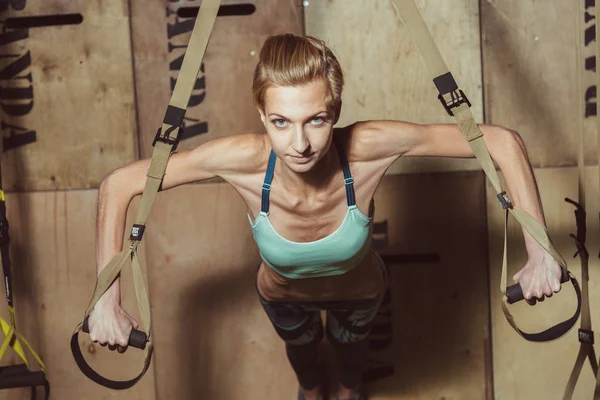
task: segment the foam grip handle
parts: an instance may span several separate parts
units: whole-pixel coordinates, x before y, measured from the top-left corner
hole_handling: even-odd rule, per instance
[[[507,287],[506,293],[507,297],[507,303],[511,304],[515,303],[524,299],[524,295],[523,294],[521,284],[517,283]],[[570,279],[568,271],[564,268],[561,267],[561,281],[560,279],[561,284],[569,281]]]
[[[145,349],[147,340],[147,335],[144,331],[133,329],[132,330],[129,337],[128,346],[140,349]],[[89,334],[88,317],[86,317],[83,323],[82,331]]]

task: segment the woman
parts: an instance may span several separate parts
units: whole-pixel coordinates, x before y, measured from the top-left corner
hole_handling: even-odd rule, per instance
[[[242,134],[210,141],[190,151],[174,154],[169,161],[162,189],[219,176],[232,185],[246,203],[251,227],[263,261],[258,269],[256,285],[260,301],[279,335],[286,342],[286,352],[299,381],[299,399],[322,399],[318,370],[318,347],[324,333],[319,310],[327,310],[326,334],[335,351],[340,383],[337,399],[360,399],[360,376],[367,350],[366,339],[386,285],[386,271],[381,260],[370,248],[373,196],[387,169],[401,156],[475,157],[456,125],[420,125],[396,121],[363,121],[341,128],[332,128],[340,116],[343,75],[339,63],[330,49],[320,40],[287,34],[270,37],[262,48],[253,83],[254,99],[267,134]],[[101,269],[121,248],[127,207],[132,198],[142,192],[149,160],[141,160],[118,169],[104,179],[99,190],[97,264]],[[545,225],[536,183],[519,133],[499,127],[481,126],[487,146],[503,173],[514,203],[520,206]],[[117,281],[97,304],[89,319],[91,339],[124,352],[130,330],[138,324],[120,308]],[[526,299],[541,298],[559,290],[560,266],[525,232],[529,261],[514,278],[522,285]]]

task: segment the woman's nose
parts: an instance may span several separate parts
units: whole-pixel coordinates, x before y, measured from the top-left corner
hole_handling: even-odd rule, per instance
[[[304,154],[309,147],[309,142],[306,134],[304,131],[303,127],[299,127],[295,130],[292,144],[292,148],[299,154]]]

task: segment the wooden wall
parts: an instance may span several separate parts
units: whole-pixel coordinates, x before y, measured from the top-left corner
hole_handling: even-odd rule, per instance
[[[186,115],[186,137],[180,145],[179,149],[191,149],[206,141],[220,137],[249,132],[262,132],[264,128],[252,100],[252,75],[262,44],[267,37],[273,34],[288,32],[299,34],[303,33],[301,0],[267,0],[257,1],[227,0],[222,5],[253,4],[256,9],[253,15],[218,17],[205,56],[202,70],[198,77]],[[131,2],[133,54],[135,61],[136,89],[141,153],[142,157],[150,157],[152,149],[151,144],[157,130],[161,125],[165,110],[170,98],[173,82],[177,77],[183,55],[193,27],[193,19],[177,17],[178,8],[199,7],[200,1],[181,1],[147,0]]]
[[[199,6],[200,1],[27,1],[24,11],[8,10],[3,17],[74,13],[84,16],[80,25],[33,28],[26,32],[0,34],[8,42],[1,45],[0,105],[4,150],[2,157],[4,185],[12,191],[7,199],[11,229],[18,325],[47,362],[54,398],[218,399],[294,397],[297,387],[282,346],[257,302],[253,281],[259,258],[248,227],[243,203],[231,188],[222,183],[191,185],[160,194],[151,214],[143,252],[151,297],[156,348],[151,370],[133,389],[119,393],[94,385],[77,370],[68,349],[70,333],[82,315],[94,285],[96,186],[109,171],[152,152],[150,144],[163,115],[193,21],[176,15],[179,8]],[[372,338],[367,387],[373,399],[481,399],[560,398],[578,348],[575,331],[551,344],[531,345],[507,327],[499,306],[500,212],[475,160],[411,159],[396,162],[376,194],[376,243],[392,267],[390,289]],[[590,97],[591,71],[584,71],[584,92],[575,89],[574,5],[564,1],[418,0],[419,6],[452,72],[473,103],[477,120],[518,129],[525,141],[538,179],[551,236],[579,278],[578,263],[567,256],[575,251],[568,233],[575,231],[572,208],[561,200],[566,195],[576,197],[576,95],[587,95],[585,148],[587,164],[596,164],[595,98]],[[189,136],[180,146],[185,150],[212,138],[263,129],[250,97],[251,74],[264,38],[279,32],[307,33],[324,39],[337,53],[347,76],[341,125],[360,119],[401,119],[421,123],[452,122],[442,110],[422,59],[388,0],[319,1],[225,0],[226,5],[249,3],[257,8],[252,16],[219,17],[185,122]],[[515,304],[514,315],[528,330],[539,328],[568,315],[574,307],[572,289],[566,287],[557,295],[534,308]],[[111,353],[81,337],[91,364],[111,377],[133,377],[141,362],[141,353],[130,349],[125,356]],[[512,274],[524,261],[518,226],[512,221],[510,241]],[[588,167],[590,217],[598,212],[597,167]],[[586,365],[575,398],[589,398],[593,382]],[[137,314],[129,277],[126,273],[123,292],[127,309]],[[0,391],[0,399],[26,399],[27,390]],[[590,222],[588,243],[598,243],[598,227]],[[31,62],[18,70],[9,65],[29,54]],[[597,259],[590,257],[592,293]],[[588,41],[583,57],[594,55]],[[15,138],[25,143],[10,150]]]
[[[480,235],[486,230],[482,200],[484,189],[483,177],[478,173],[469,172],[452,174],[432,174],[389,176],[383,182],[376,195],[376,222],[388,221],[388,245],[379,249],[391,269],[390,303],[382,308],[379,318],[381,324],[372,337],[371,358],[373,375],[387,363],[393,365],[394,373],[386,378],[374,381],[368,387],[373,399],[486,399],[490,376],[489,311],[485,270],[486,246]],[[391,342],[385,347],[385,324],[391,322]]]
[[[124,0],[78,0],[74,1],[54,0],[39,2],[28,0],[24,10],[16,11],[11,7],[2,13],[2,19],[32,16],[79,14],[84,18],[80,25],[50,26],[27,29],[10,29],[3,31],[0,49],[0,112],[3,141],[3,174],[5,188],[17,190],[53,190],[90,188],[97,187],[106,174],[122,165],[135,159],[136,128],[133,74],[132,74],[128,2]]]
[[[437,99],[437,91],[431,80],[427,66],[389,0],[356,0],[352,1],[310,1],[305,10],[306,33],[324,39],[335,51],[344,69],[346,81],[340,125],[348,124],[357,120],[380,119],[396,119],[419,123],[454,123],[453,119],[447,115]],[[474,114],[478,122],[483,122],[482,81],[478,4],[476,0],[424,1],[416,2],[436,41],[444,58],[458,83],[472,101]],[[387,173],[418,173],[423,172],[477,170],[480,166],[473,160],[465,160],[434,158],[399,160]]]
[[[530,1],[502,1],[489,0],[481,2],[484,79],[486,122],[510,127],[518,130],[528,146],[530,159],[535,167],[577,166],[578,133],[576,129],[577,120],[582,118],[578,110],[577,96],[584,96],[583,91],[577,89],[576,50],[576,2],[552,0],[542,2]],[[588,132],[586,139],[586,162],[597,163],[597,132],[587,123]],[[594,73],[582,71],[585,87],[594,81]],[[585,55],[594,54],[595,40],[587,46],[583,45]],[[581,15],[582,28],[591,24],[585,23]]]

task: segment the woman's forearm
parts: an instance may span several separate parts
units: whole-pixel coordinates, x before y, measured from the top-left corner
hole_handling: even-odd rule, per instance
[[[506,136],[506,140],[494,141],[494,147],[489,148],[491,156],[498,165],[504,177],[510,197],[513,203],[528,213],[545,227],[546,225],[540,197],[537,185],[524,143],[517,132],[511,132]],[[523,231],[526,247],[529,254],[543,249],[523,227]]]
[[[125,187],[121,184],[118,172],[110,175],[102,181],[99,189],[96,228],[96,254],[97,274],[99,274],[115,255],[121,252],[124,235],[127,211],[128,206],[132,196],[127,191]],[[120,302],[120,285],[118,278],[107,291],[102,300],[107,302],[116,303]]]

